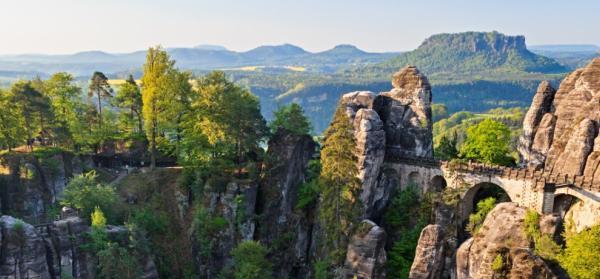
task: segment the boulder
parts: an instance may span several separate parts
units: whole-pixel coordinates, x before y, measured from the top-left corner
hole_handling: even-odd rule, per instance
[[[352,238],[348,246],[344,268],[345,268],[345,278],[355,278],[368,279],[385,278],[385,265],[387,258],[385,250],[386,234],[383,228],[379,227],[373,222],[369,220],[363,220],[359,226],[358,231]]]
[[[530,240],[525,233],[524,222],[526,209],[518,206],[514,203],[500,203],[488,214],[479,231],[469,240],[461,244],[456,254],[457,279],[476,278],[493,278],[500,275],[492,269],[492,264],[498,255],[503,258],[503,270],[507,273],[509,278],[557,278],[546,263],[534,253]]]
[[[373,101],[373,108],[379,115],[384,124],[384,128],[386,137],[386,149],[388,153],[403,157],[433,157],[431,105],[431,87],[426,77],[415,67],[408,66],[393,75],[392,83],[394,87],[391,91],[379,94]]]
[[[410,270],[409,278],[414,279],[433,279],[440,278],[444,267],[445,258],[444,249],[444,235],[443,228],[439,225],[436,224],[432,225],[427,225],[422,231],[417,246],[414,260]]]

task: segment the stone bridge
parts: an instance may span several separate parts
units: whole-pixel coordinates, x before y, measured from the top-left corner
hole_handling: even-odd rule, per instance
[[[547,171],[524,168],[512,168],[471,162],[449,161],[440,161],[429,158],[408,158],[404,156],[395,156],[387,154],[385,159],[387,167],[395,170],[400,180],[400,185],[416,184],[423,192],[430,191],[440,191],[447,187],[457,189],[463,188],[460,213],[464,221],[473,210],[475,195],[483,186],[492,184],[504,189],[511,201],[545,214],[554,212],[563,215],[569,208],[564,206],[566,199],[569,207],[577,199],[583,202],[581,206],[587,207],[581,211],[593,213],[593,218],[589,218],[590,225],[600,220],[600,182],[583,176],[571,176]]]

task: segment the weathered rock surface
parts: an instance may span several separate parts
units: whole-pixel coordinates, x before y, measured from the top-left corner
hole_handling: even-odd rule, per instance
[[[369,220],[363,220],[359,226],[359,232],[353,236],[348,246],[345,263],[346,274],[344,278],[357,278],[366,279],[385,278],[385,263],[387,259],[385,250],[386,234],[384,230],[373,222]]]
[[[431,87],[426,77],[415,67],[409,65],[393,75],[392,83],[394,87],[391,91],[379,94],[373,102],[373,108],[379,115],[384,124],[387,152],[391,152],[398,156],[419,157],[433,157],[432,137],[431,104]]]
[[[417,246],[414,260],[410,271],[409,278],[414,279],[430,279],[441,278],[441,275],[444,268],[445,259],[444,250],[444,235],[443,228],[439,225],[427,225],[422,231]]]
[[[258,186],[256,182],[252,181],[228,181],[216,180],[206,184],[205,187],[204,199],[202,203],[208,214],[213,217],[223,218],[226,224],[216,237],[211,240],[215,243],[213,251],[210,251],[210,256],[206,259],[197,259],[196,266],[200,277],[205,277],[212,278],[227,265],[231,263],[230,252],[241,242],[245,240],[252,240],[255,233],[256,225],[255,211],[258,192]],[[207,249],[204,247],[197,247],[193,250],[203,249]]]
[[[541,84],[524,122],[524,132],[520,141],[519,150],[526,166],[543,167],[547,170],[557,173],[572,175],[585,175],[590,181],[592,177],[600,179],[600,173],[595,172],[599,163],[600,151],[595,143],[600,122],[600,58],[596,58],[585,67],[572,72],[563,80],[552,101],[553,90],[546,84]]]
[[[538,87],[537,91],[534,97],[531,105],[523,121],[523,133],[519,140],[518,149],[520,153],[523,157],[522,160],[528,162],[529,166],[538,167],[542,165],[545,159],[545,153],[548,151],[549,145],[544,143],[548,141],[543,141],[542,134],[548,134],[548,132],[544,132],[540,133],[540,139],[536,143],[536,134],[542,120],[545,116],[545,126],[553,118],[551,114],[552,110],[552,104],[556,91],[552,87],[548,81],[543,81]]]
[[[366,217],[369,218],[373,217],[373,206],[377,199],[375,192],[377,192],[377,182],[385,156],[385,132],[383,129],[383,123],[380,119],[378,114],[372,109],[360,109],[356,114],[354,121],[354,131],[357,147],[359,178],[362,182],[361,200],[366,209]]]
[[[524,224],[525,208],[519,207],[513,203],[500,203],[488,214],[478,233],[472,238],[463,243],[458,249],[456,258],[457,262],[457,279],[474,278],[493,278],[496,274],[492,267],[493,260],[499,255],[504,258],[504,268],[508,273],[508,278],[557,278],[544,261],[533,253],[529,238],[525,235]]]
[[[309,135],[295,135],[280,129],[269,142],[265,167],[266,173],[260,183],[257,207],[257,212],[260,216],[257,233],[260,242],[270,247],[275,247],[269,257],[278,273],[284,276],[296,273],[308,274],[310,270],[309,255],[314,220],[310,214],[296,210],[298,192],[301,185],[307,181],[307,170],[309,162],[315,154],[316,144]]]
[[[52,278],[50,268],[46,259],[46,247],[44,241],[36,232],[35,228],[31,225],[18,220],[10,216],[2,216],[0,219],[0,225],[1,241],[0,246],[2,250],[0,257],[0,278],[33,278],[48,279]]]
[[[96,278],[96,258],[83,248],[89,241],[90,227],[81,219],[77,217],[70,217],[40,226],[35,227],[10,216],[1,216],[0,221],[1,248],[0,261],[0,278],[59,278],[66,276],[79,279]],[[129,240],[127,228],[120,226],[107,226],[106,231],[109,240],[126,246]],[[142,268],[140,278],[151,279],[158,278],[158,274],[151,255],[145,255],[138,261]]]

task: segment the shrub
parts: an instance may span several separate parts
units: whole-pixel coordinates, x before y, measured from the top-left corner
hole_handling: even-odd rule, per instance
[[[113,187],[96,182],[97,174],[93,171],[74,177],[65,188],[63,200],[59,203],[64,206],[68,206],[77,209],[85,219],[89,218],[96,207],[99,207],[106,217],[108,223],[115,223],[118,218],[116,208],[115,210],[118,200],[118,196]]]
[[[600,278],[600,259],[599,255],[600,239],[600,225],[596,225],[577,234],[570,234],[566,239],[566,247],[563,252],[557,257],[560,264],[572,278],[591,279]]]
[[[471,235],[475,235],[479,230],[485,219],[488,213],[495,207],[496,201],[495,197],[490,197],[485,199],[478,202],[477,205],[476,212],[469,216],[469,221],[466,227],[466,229]]]
[[[141,271],[140,265],[138,263],[135,256],[127,249],[118,245],[117,243],[108,243],[105,248],[97,253],[98,263],[99,277],[109,279],[132,279],[139,278]]]
[[[503,270],[504,266],[503,258],[501,254],[498,254],[494,259],[494,260],[491,267],[492,269],[495,273],[499,273]]]
[[[239,244],[231,253],[234,261],[233,272],[234,278],[239,279],[267,279],[272,278],[272,267],[270,262],[266,258],[268,250],[262,245],[259,242],[250,240],[251,241],[245,241]]]

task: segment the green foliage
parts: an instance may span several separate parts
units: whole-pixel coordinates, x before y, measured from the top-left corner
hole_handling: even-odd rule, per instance
[[[106,225],[106,219],[100,207],[96,206],[93,213],[91,215],[91,222],[92,228],[97,229],[104,229]]]
[[[314,278],[317,279],[327,279],[331,278],[331,275],[328,269],[329,267],[327,261],[319,260],[314,263],[314,274],[315,274]]]
[[[117,243],[108,243],[105,248],[101,250],[97,253],[98,261],[99,278],[110,279],[132,279],[139,278],[142,270],[141,267],[136,258],[129,250],[124,247],[119,246]]]
[[[558,256],[558,260],[562,268],[565,269],[571,278],[586,279],[600,278],[600,257],[598,257],[600,244],[600,225],[596,225],[584,230],[577,234],[572,234],[566,237],[566,247],[563,253]]]
[[[235,279],[267,279],[272,278],[272,265],[266,258],[268,251],[265,247],[258,242],[250,240],[249,241],[245,241],[239,244],[231,253],[234,262],[233,273]]]
[[[96,181],[97,176],[95,172],[93,171],[74,177],[65,187],[63,200],[61,201],[61,205],[71,207],[77,209],[84,218],[89,218],[97,206],[106,216],[108,223],[113,224],[116,222],[119,217],[116,208],[118,200],[118,196],[113,187],[108,185],[101,184]]]
[[[417,186],[411,183],[404,189],[395,194],[384,214],[384,223],[386,230],[390,232],[390,237],[393,241],[392,247],[388,253],[387,273],[390,278],[408,278],[411,266],[414,259],[416,247],[422,230],[427,224],[431,222],[431,215],[435,198],[429,193],[420,198]]]
[[[39,135],[42,131],[47,132],[49,119],[52,119],[49,99],[45,96],[37,89],[33,85],[31,81],[18,81],[11,86],[11,94],[13,105],[21,112],[24,119],[24,129],[28,139],[31,139]]]
[[[169,222],[168,217],[165,212],[159,211],[155,211],[147,207],[145,207],[134,211],[130,218],[130,222],[141,228],[146,232],[153,235],[163,234],[166,233]]]
[[[0,89],[0,107],[3,107],[0,111],[0,147],[11,149],[25,142],[27,135],[26,131],[21,128],[25,126],[25,118],[21,107],[13,105],[14,96],[12,92],[6,91]]]
[[[446,136],[442,137],[438,145],[435,146],[434,150],[434,154],[437,159],[446,160],[451,160],[459,157],[459,153],[456,147],[457,145],[456,134],[453,139],[448,139]]]
[[[434,103],[433,105],[432,103],[432,121],[435,122],[444,118],[446,118],[450,115],[448,115],[448,111],[446,106],[442,104],[438,104]]]
[[[490,197],[485,199],[478,202],[476,206],[476,211],[469,216],[469,221],[466,227],[466,229],[471,235],[475,235],[479,230],[485,219],[488,213],[495,207],[496,203],[496,198]]]
[[[260,154],[260,146],[268,131],[265,121],[260,112],[260,104],[258,98],[248,91],[229,81],[223,72],[214,71],[196,81],[196,94],[192,97],[191,104],[192,113],[186,121],[184,131],[187,141],[185,145],[186,151],[189,155],[188,161],[197,162],[204,162],[212,167],[218,173],[233,166],[237,166],[239,175],[245,162],[250,160],[249,154]]]
[[[167,52],[159,46],[153,48],[149,48],[147,52],[146,62],[143,67],[142,86],[142,101],[143,105],[142,114],[147,138],[150,143],[151,161],[151,167],[154,168],[156,163],[157,149],[157,142],[162,134],[165,123],[169,121],[167,112],[170,106],[177,100],[173,94],[172,85],[173,87],[174,74],[176,70],[174,67],[175,61],[171,60]]]
[[[321,152],[321,159],[322,167],[320,179],[321,185],[321,195],[320,220],[326,234],[326,246],[334,265],[342,262],[349,237],[354,229],[359,214],[360,206],[358,197],[361,185],[356,177],[358,171],[356,166],[355,143],[352,126],[344,109],[339,109],[336,113],[331,125],[325,132],[325,136]]]
[[[133,77],[130,75],[128,79],[124,83],[120,85],[116,95],[113,101],[116,107],[129,111],[128,112],[120,114],[120,125],[131,133],[143,133],[142,105],[143,107],[141,91]]]
[[[199,256],[204,259],[208,259],[213,251],[218,240],[219,233],[228,225],[226,220],[223,217],[210,215],[203,207],[198,207],[195,212],[193,223],[196,241],[199,243],[198,247],[200,247]]]
[[[298,195],[296,207],[298,209],[303,209],[307,207],[315,204],[318,200],[320,194],[321,188],[319,180],[321,169],[321,165],[319,160],[311,160],[308,165],[307,172],[307,182],[303,183],[300,187],[298,191]]]
[[[510,151],[509,145],[510,143],[510,130],[503,124],[490,119],[486,119],[476,125],[469,128],[467,132],[467,138],[464,144],[461,148],[460,153],[462,157],[486,163],[501,165],[514,165],[514,159],[509,155]]]
[[[26,243],[26,239],[25,224],[22,220],[18,219],[17,219],[12,226],[12,230],[14,239],[16,244],[20,247],[23,247]]]
[[[274,112],[274,117],[273,121],[269,123],[269,127],[272,133],[276,133],[278,129],[283,128],[295,134],[300,135],[304,135],[309,134],[311,130],[311,126],[310,122],[306,117],[302,108],[299,104],[295,103],[290,103],[292,104],[282,106]]]
[[[503,258],[501,254],[498,254],[494,259],[491,266],[492,270],[496,273],[500,273],[504,268],[504,263]]]

